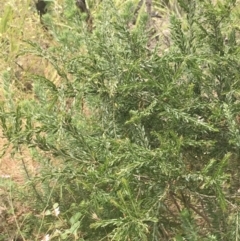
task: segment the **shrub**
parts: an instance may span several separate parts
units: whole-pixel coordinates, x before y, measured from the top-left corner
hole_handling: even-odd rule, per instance
[[[133,26],[134,12],[137,5],[130,0],[123,3],[104,1],[91,9],[93,20],[93,28],[90,32],[86,21],[69,0],[65,0],[64,13],[58,16],[46,16],[45,20],[58,43],[47,49],[43,49],[36,43],[29,41],[29,49],[23,53],[31,53],[49,61],[54,67],[61,79],[55,82],[41,76],[34,75],[33,99],[17,99],[12,91],[9,73],[4,74],[4,87],[7,94],[1,108],[1,123],[4,135],[17,150],[28,148],[34,159],[42,165],[38,175],[29,179],[29,187],[33,187],[38,213],[43,211],[43,219],[39,220],[41,225],[32,230],[25,238],[33,238],[42,233],[48,233],[54,240],[122,240],[207,240],[236,240],[238,236],[238,164],[240,140],[239,135],[239,30],[235,25],[236,1],[231,0],[214,3],[210,1],[178,1],[183,12],[182,16],[171,15],[171,46],[163,52],[160,47],[150,48],[152,30],[147,29],[149,19],[143,8],[138,12],[137,21]],[[48,214],[59,208],[60,212],[57,219]]]

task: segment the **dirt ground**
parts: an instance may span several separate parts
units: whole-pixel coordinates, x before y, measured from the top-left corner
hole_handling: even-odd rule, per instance
[[[26,175],[24,171],[23,161],[25,163],[30,173],[35,173],[37,168],[37,163],[33,161],[30,155],[30,154],[23,150],[23,154],[18,153],[15,155],[13,155],[11,146],[7,148],[6,152],[0,159],[0,179],[10,179],[16,183],[20,183],[24,182]],[[1,153],[3,149],[4,149],[7,142],[3,137],[2,132],[0,135],[0,147]]]
[[[17,182],[21,182],[23,178],[20,171],[21,167],[20,161],[11,156],[11,148],[9,147],[6,152],[0,160],[0,177],[1,179],[5,179],[9,178]],[[1,134],[1,136],[0,141],[0,147],[1,151],[3,149],[5,144],[6,144],[6,139],[5,141]]]

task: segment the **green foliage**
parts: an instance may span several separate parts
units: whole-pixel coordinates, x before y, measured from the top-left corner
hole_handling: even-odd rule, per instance
[[[4,136],[19,150],[21,146],[30,150],[33,159],[41,165],[39,174],[35,177],[29,176],[28,188],[33,187],[32,199],[37,203],[37,212],[44,214],[38,225],[26,235],[26,239],[32,240],[39,237],[42,233],[48,234],[55,240],[83,240],[87,241],[106,240],[125,241],[132,240],[207,240],[237,240],[239,236],[238,190],[239,148],[240,144],[239,133],[239,31],[234,25],[230,14],[235,8],[235,1],[218,1],[214,4],[210,1],[178,1],[184,13],[181,18],[175,15],[171,15],[171,46],[164,52],[149,47],[148,15],[141,9],[134,26],[136,2],[127,1],[119,7],[111,1],[104,1],[95,7],[90,4],[93,20],[93,28],[90,32],[86,21],[68,0],[64,4],[64,13],[61,17],[53,16],[48,25],[49,30],[58,41],[58,45],[43,50],[37,43],[29,41],[29,49],[22,54],[31,53],[49,61],[62,79],[56,83],[42,76],[33,76],[34,85],[33,92],[35,97],[27,99],[18,99],[11,89],[12,84],[9,71],[3,74],[5,97],[5,101],[1,106],[0,120]],[[59,215],[50,215],[57,207],[60,211]]]

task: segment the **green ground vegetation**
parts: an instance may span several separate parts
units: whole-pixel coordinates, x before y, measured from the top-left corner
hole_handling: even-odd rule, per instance
[[[240,6],[237,0],[204,0],[152,1],[152,12],[158,11],[158,16],[149,16],[146,5],[134,0],[116,1],[87,1],[91,17],[77,10],[73,0],[49,1],[49,10],[39,22],[32,1],[20,1],[23,5],[15,5],[9,0],[1,11],[0,31],[1,35],[1,83],[2,89],[0,119],[2,135],[7,141],[4,151],[11,145],[12,152],[22,163],[26,179],[21,185],[5,178],[0,179],[1,189],[7,197],[4,201],[9,208],[5,221],[12,218],[13,222],[0,226],[0,240],[14,239],[19,240],[141,241],[232,241],[240,240],[239,208],[240,198],[240,47],[239,28]],[[30,171],[24,160],[25,152],[39,165],[35,174]],[[28,208],[19,214],[16,202],[24,203]]]

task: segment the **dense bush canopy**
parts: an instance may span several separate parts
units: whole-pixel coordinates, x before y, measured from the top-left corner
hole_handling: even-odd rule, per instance
[[[222,241],[239,239],[239,168],[240,140],[239,130],[240,120],[240,73],[239,28],[236,23],[239,7],[236,1],[200,1],[182,0],[175,3],[179,10],[161,13],[170,20],[168,41],[169,45],[164,44],[164,37],[159,26],[153,23],[144,7],[133,1],[115,2],[106,0],[95,5],[89,0],[91,18],[78,10],[71,0],[65,0],[61,11],[51,11],[42,17],[47,30],[55,41],[54,45],[44,48],[36,41],[27,40],[28,47],[22,50],[21,55],[38,56],[53,66],[59,78],[51,80],[44,76],[31,73],[32,87],[31,94],[23,98],[19,97],[13,86],[11,70],[5,71],[2,76],[5,95],[0,115],[3,134],[18,152],[26,148],[41,168],[35,177],[28,173],[26,200],[36,208],[35,214],[27,217],[20,233],[27,240],[39,240],[40,235],[50,235],[51,240],[82,240],[87,241],[106,240],[127,241],[190,240]],[[51,210],[59,209],[61,213],[56,217],[51,215]],[[161,5],[153,3],[157,10]],[[44,218],[37,217],[44,212]],[[33,221],[40,224],[32,226]]]

